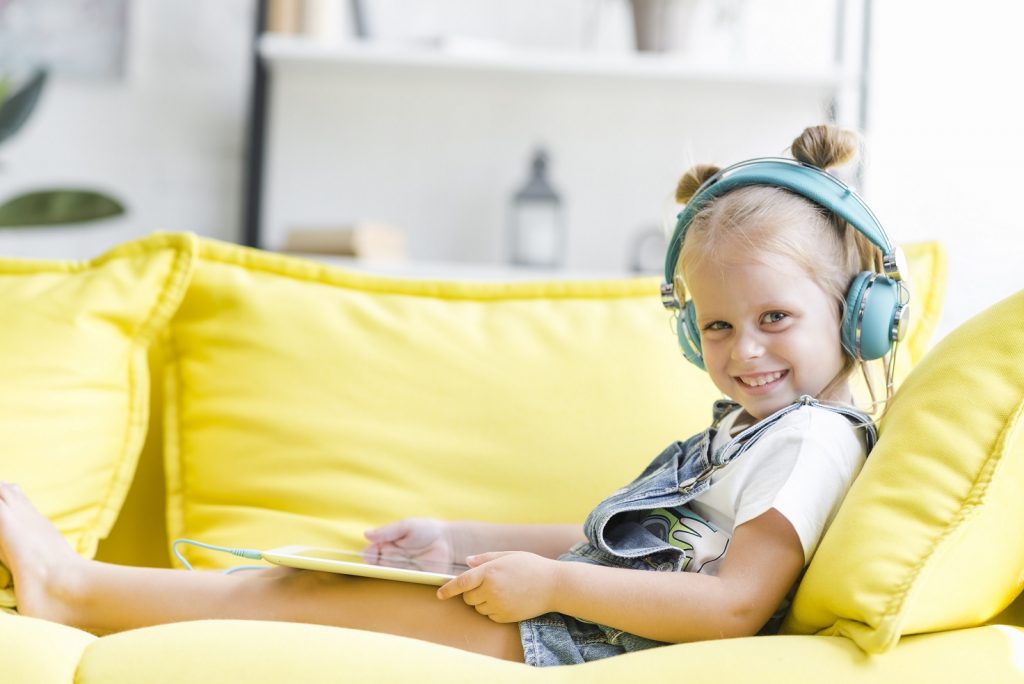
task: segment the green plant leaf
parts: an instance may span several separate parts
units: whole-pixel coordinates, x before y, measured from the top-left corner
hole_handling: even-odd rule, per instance
[[[126,209],[119,201],[109,196],[93,191],[66,189],[58,189],[26,193],[15,197],[0,205],[0,227],[21,227],[78,223],[108,218],[124,214]]]
[[[47,80],[47,73],[45,69],[38,69],[24,85],[5,100],[0,99],[0,139],[0,143],[12,136],[21,128],[28,119],[36,105]]]

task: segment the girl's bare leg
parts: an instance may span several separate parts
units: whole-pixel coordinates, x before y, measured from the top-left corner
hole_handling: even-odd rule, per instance
[[[197,572],[121,566],[83,559],[73,551],[53,525],[39,513],[16,485],[0,483],[0,561],[12,571],[19,613],[39,617],[103,634],[162,623],[211,618],[259,619],[303,622],[356,628],[413,637],[520,662],[524,659],[516,624],[496,624],[457,599],[442,601],[436,598],[434,587],[280,568],[227,575],[211,572]]]

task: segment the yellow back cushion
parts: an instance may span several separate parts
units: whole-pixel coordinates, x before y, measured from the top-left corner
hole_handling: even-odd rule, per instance
[[[1024,362],[1024,295],[1023,291],[981,313],[943,339],[905,379],[880,426],[880,440],[818,550],[797,593],[787,625],[789,632],[845,634],[871,653],[891,648],[902,635],[978,625],[1008,605],[1023,587],[1024,539],[1018,528],[1024,517]]]
[[[501,521],[575,521],[668,443],[703,427],[717,393],[705,374],[683,362],[658,297],[656,279],[498,284],[398,280],[351,273],[302,260],[204,240],[192,285],[170,332],[166,438],[169,537],[192,537],[208,543],[263,548],[294,542],[360,548],[364,529],[413,514]],[[233,559],[189,549],[199,566],[231,564]]]
[[[153,338],[164,329],[188,285],[195,239],[185,235],[165,235],[125,244],[89,262],[0,259],[0,478],[19,483],[41,511],[51,519],[79,553],[90,558],[114,522],[131,481],[147,426],[149,390],[146,350]],[[13,594],[0,592],[0,605],[13,605]],[[0,586],[8,582],[5,570]]]
[[[706,375],[683,360],[658,297],[658,280],[650,278],[586,282],[477,283],[399,280],[352,273],[307,261],[203,240],[192,285],[172,326],[168,351],[165,437],[169,535],[222,545],[264,548],[297,542],[359,549],[364,529],[410,515],[525,522],[580,521],[598,500],[633,476],[665,445],[705,427],[717,392]],[[923,246],[909,255],[918,268],[941,293],[941,249]],[[232,565],[238,559],[190,548],[189,560],[201,567]],[[909,333],[915,343],[930,335],[934,321],[922,316]]]

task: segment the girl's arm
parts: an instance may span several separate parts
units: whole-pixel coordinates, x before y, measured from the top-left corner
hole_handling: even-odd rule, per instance
[[[431,518],[408,518],[364,533],[370,544],[364,551],[365,555],[396,556],[462,563],[470,555],[499,550],[525,551],[549,558],[556,558],[577,542],[584,539],[581,524],[546,524],[518,525],[465,521],[443,521]]]
[[[455,560],[462,563],[467,556],[494,551],[524,551],[553,559],[566,552],[571,546],[585,539],[581,524],[504,524],[473,521],[453,521],[448,523],[452,540]]]
[[[799,576],[804,564],[803,548],[794,529],[782,515],[773,509],[736,528],[718,577],[687,572],[660,572],[612,568],[581,563],[552,561],[527,554],[488,554],[470,561],[473,568],[439,589],[438,596],[445,599],[461,593],[465,601],[497,622],[518,621],[554,610],[656,640],[678,642],[755,634],[768,620]]]

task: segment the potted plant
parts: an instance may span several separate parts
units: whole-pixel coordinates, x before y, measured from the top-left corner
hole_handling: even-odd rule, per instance
[[[0,228],[72,224],[108,218],[126,213],[122,203],[106,194],[83,188],[48,188],[23,193],[7,199],[0,198]],[[0,145],[15,135],[30,117],[47,82],[47,71],[39,68],[20,88],[12,89],[9,79],[0,79]]]

